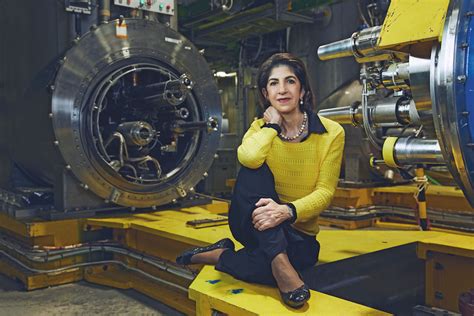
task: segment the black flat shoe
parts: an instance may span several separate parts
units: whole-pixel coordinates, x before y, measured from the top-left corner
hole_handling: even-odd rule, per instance
[[[187,265],[191,264],[191,257],[197,254],[210,251],[217,249],[226,249],[224,248],[235,250],[235,246],[233,242],[229,238],[225,238],[213,244],[203,247],[198,247],[190,249],[185,251],[180,255],[176,258],[176,263],[180,264],[181,265]]]
[[[282,299],[285,304],[291,307],[296,309],[301,308],[310,297],[310,290],[305,284],[295,290],[288,292],[285,293],[280,291],[280,294]]]

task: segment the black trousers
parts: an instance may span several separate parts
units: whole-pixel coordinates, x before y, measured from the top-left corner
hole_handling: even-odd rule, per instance
[[[274,257],[280,253],[286,252],[293,267],[297,270],[303,270],[316,264],[318,258],[320,246],[315,237],[303,233],[296,230],[287,222],[283,223],[276,227],[261,231],[256,230],[252,223],[252,213],[256,208],[255,203],[261,198],[272,198],[275,202],[280,203],[279,198],[275,190],[275,184],[273,174],[266,164],[257,169],[241,168],[237,178],[229,211],[229,225],[234,238],[240,242],[244,247],[238,251],[227,250],[223,252],[216,266],[217,270],[225,272],[243,281],[276,286],[276,282],[271,272],[271,263]]]

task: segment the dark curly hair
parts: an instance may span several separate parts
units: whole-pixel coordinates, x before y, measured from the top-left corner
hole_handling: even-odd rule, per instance
[[[313,101],[314,99],[308,78],[306,68],[302,60],[295,56],[289,53],[276,53],[266,60],[260,67],[257,74],[257,84],[261,103],[266,110],[270,105],[262,91],[267,85],[269,77],[273,69],[278,66],[285,65],[291,69],[299,80],[302,88],[305,92],[303,98],[303,104],[299,106],[301,111],[307,110],[312,111],[314,107]]]

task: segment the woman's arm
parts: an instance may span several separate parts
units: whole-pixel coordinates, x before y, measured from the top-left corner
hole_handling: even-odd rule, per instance
[[[258,120],[253,122],[251,126],[244,136],[242,142],[237,151],[239,162],[244,166],[253,169],[259,168],[265,161],[274,139],[278,133],[274,128],[260,127],[264,125],[264,120]]]
[[[311,193],[303,197],[292,202],[296,209],[297,213],[297,217],[296,222],[305,222],[319,216],[319,214],[329,206],[337,186],[338,180],[339,180],[340,170],[344,147],[345,138],[344,135],[344,131],[341,127],[340,131],[334,139],[326,156],[326,157],[321,166],[318,179],[315,190]]]

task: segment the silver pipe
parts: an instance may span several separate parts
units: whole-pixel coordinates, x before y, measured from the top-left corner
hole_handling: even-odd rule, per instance
[[[372,103],[371,104],[371,118],[374,126],[381,127],[388,127],[399,126],[401,125],[398,120],[397,115],[397,106],[398,98],[392,98],[387,98],[379,99]]]
[[[68,250],[48,251],[34,251],[27,249],[22,249],[22,247],[17,244],[11,243],[4,239],[0,239],[0,245],[1,245],[33,262],[42,263],[50,262],[63,259],[69,257],[93,253],[94,252],[110,252],[124,255],[149,264],[159,269],[173,274],[180,277],[190,280],[194,280],[194,275],[187,270],[183,269],[167,264],[165,261],[138,253],[116,246],[105,245],[95,246],[84,246]]]
[[[353,56],[353,50],[352,52],[353,42],[353,37],[346,39],[320,46],[317,52],[318,55],[321,60],[327,60],[345,57]]]
[[[360,58],[372,55],[378,51],[376,45],[380,34],[381,26],[377,26],[375,27],[367,28],[359,32],[353,33],[350,38],[320,46],[318,49],[318,55],[321,60],[326,60],[344,57],[353,56],[357,58]]]
[[[322,116],[337,122],[340,124],[350,125],[351,124],[356,126],[362,123],[362,110],[360,106],[356,107],[349,106],[345,107],[341,107],[319,110],[318,114]]]
[[[160,283],[173,287],[187,293],[188,289],[179,285],[173,283],[157,277],[136,268],[129,266],[121,261],[115,260],[107,260],[91,262],[80,263],[62,267],[55,269],[39,269],[30,267],[14,257],[8,254],[7,252],[0,250],[0,254],[3,255],[23,268],[29,271],[36,273],[46,273],[48,274],[53,273],[55,274],[67,272],[71,269],[90,266],[97,265],[116,264],[121,266],[126,269],[143,275],[148,278]]]
[[[371,107],[370,118],[375,126],[380,127],[396,127],[410,124],[415,125],[420,125],[420,119],[415,104],[412,100],[405,97],[390,97],[376,100],[370,104]]]
[[[394,156],[396,160],[399,165],[404,165],[406,164],[410,165],[415,164],[441,164],[445,163],[438,141],[439,140],[432,140],[413,138],[408,137],[406,138],[399,138],[395,144],[394,149]]]

